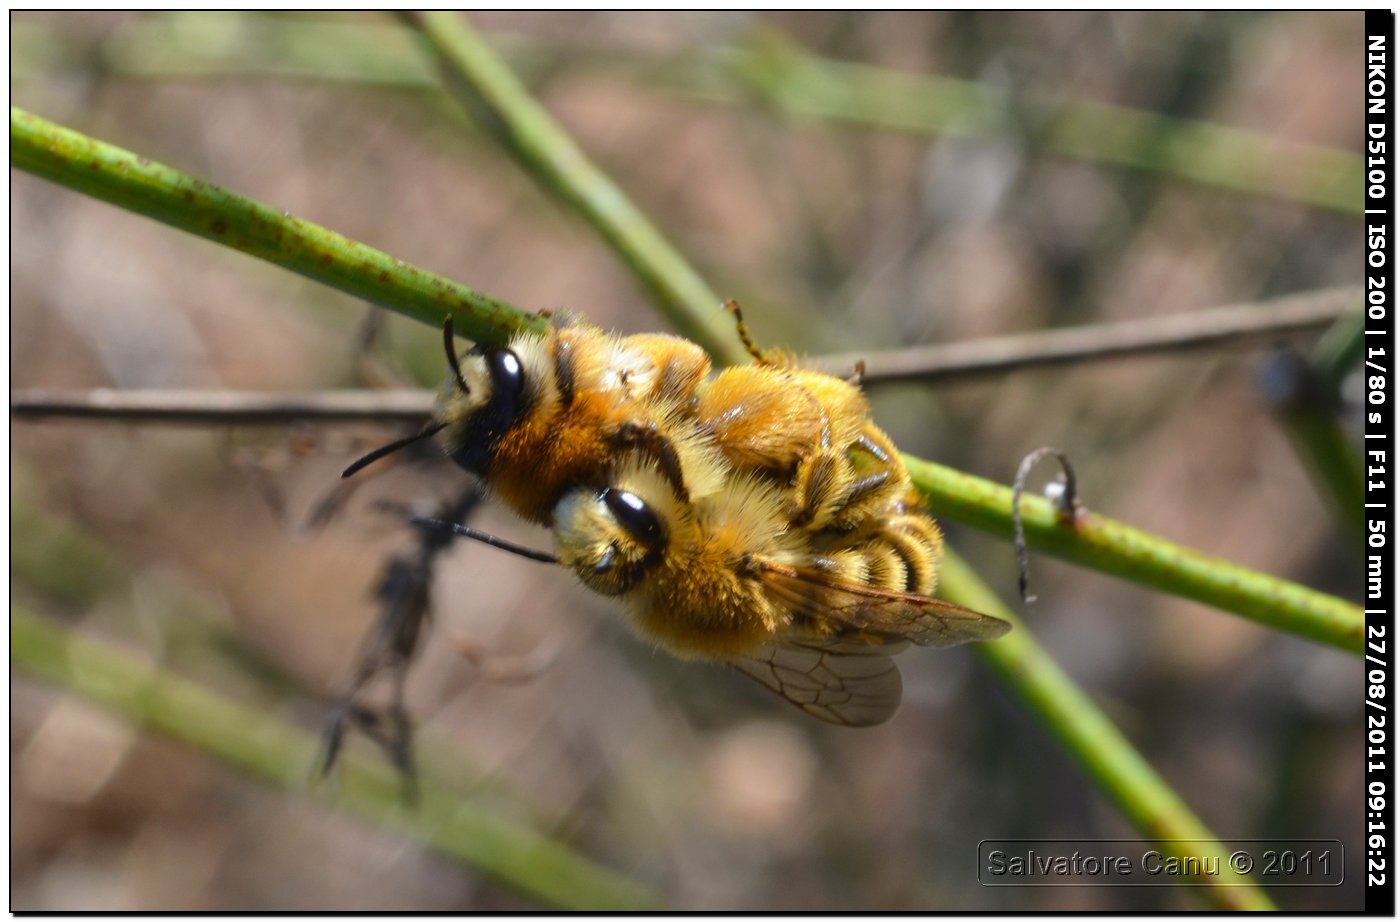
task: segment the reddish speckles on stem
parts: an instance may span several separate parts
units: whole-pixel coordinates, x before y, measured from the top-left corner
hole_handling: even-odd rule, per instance
[[[215,235],[222,236],[227,233],[228,227],[227,222],[222,218],[215,218],[210,224],[210,229]]]

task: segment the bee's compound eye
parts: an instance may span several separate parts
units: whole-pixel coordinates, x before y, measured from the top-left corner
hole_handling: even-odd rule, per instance
[[[609,488],[603,492],[602,499],[619,524],[628,531],[630,535],[640,543],[649,548],[658,548],[665,540],[663,527],[651,508],[636,494],[628,491]]]
[[[488,365],[496,395],[507,396],[512,399],[519,394],[524,384],[524,374],[522,365],[518,357],[509,350],[499,350],[488,355]]]

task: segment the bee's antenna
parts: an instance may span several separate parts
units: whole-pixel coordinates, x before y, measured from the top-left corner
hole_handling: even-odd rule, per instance
[[[476,530],[461,524],[427,517],[411,516],[409,520],[411,524],[421,528],[450,531],[456,535],[476,540],[494,547],[535,561],[558,564],[559,560],[553,555],[510,542],[490,534]]]
[[[731,298],[724,305],[724,310],[731,312],[735,315],[738,335],[747,352],[760,364],[769,364],[763,353],[757,348],[750,338],[740,307],[737,301]]]
[[[470,395],[470,390],[464,379],[460,366],[454,343],[455,334],[452,316],[448,314],[443,326],[443,333],[444,345],[448,361],[454,376],[455,382],[463,395]]]
[[[376,449],[361,457],[344,470],[341,475],[342,479],[350,477],[370,464],[411,444],[431,437],[446,427],[445,423],[435,422],[430,424],[416,434],[400,439]]]

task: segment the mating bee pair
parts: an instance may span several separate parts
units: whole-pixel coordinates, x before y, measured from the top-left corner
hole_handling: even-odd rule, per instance
[[[544,337],[518,335],[503,349],[474,349],[459,359],[449,318],[443,340],[452,371],[431,424],[418,434],[372,452],[347,469],[346,476],[405,444],[442,433],[446,452],[520,516],[553,529],[557,555],[525,554],[567,566],[594,591],[623,598],[638,632],[679,657],[726,662],[818,718],[855,727],[887,721],[901,701],[901,677],[890,656],[911,643],[941,646],[1000,637],[1010,626],[998,619],[932,599],[942,541],[937,525],[924,513],[894,446],[870,418],[868,404],[856,384],[762,354],[740,333],[756,362],[723,370],[711,379],[709,358],[697,344],[664,333],[618,337],[579,321],[556,321]],[[461,535],[483,537],[464,526],[452,525]]]

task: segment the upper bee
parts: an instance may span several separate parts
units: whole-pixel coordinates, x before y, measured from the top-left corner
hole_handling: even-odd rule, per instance
[[[445,429],[449,456],[464,469],[479,475],[486,474],[495,446],[500,438],[539,397],[539,376],[528,370],[515,350],[507,348],[487,351],[472,350],[460,363],[454,360],[454,374],[446,383],[439,399],[436,417]]]

